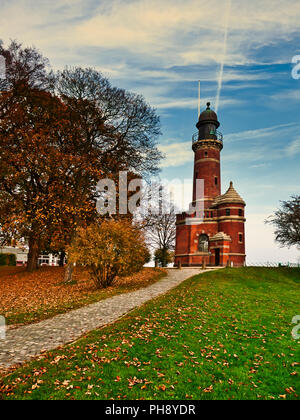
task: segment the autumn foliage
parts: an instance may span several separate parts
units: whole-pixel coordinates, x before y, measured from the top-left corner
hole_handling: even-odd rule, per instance
[[[156,173],[161,155],[155,142],[160,132],[159,119],[142,97],[112,86],[102,74],[92,69],[68,68],[56,74],[48,70],[48,62],[35,48],[24,48],[14,41],[6,50],[0,42],[0,54],[6,58],[6,79],[0,82],[0,236],[5,244],[13,240],[25,240],[29,247],[28,271],[36,269],[39,254],[45,250],[63,252],[72,241],[78,227],[83,229],[97,220],[96,202],[99,195],[97,184],[100,179],[109,177],[115,179],[119,170],[130,171],[138,176]]]
[[[69,260],[73,262],[88,268],[95,283],[98,288],[105,288],[109,286],[117,276],[127,276],[135,272],[138,272],[149,259],[149,252],[144,242],[144,239],[140,231],[135,228],[126,220],[106,220],[100,224],[93,224],[84,229],[80,227],[72,244],[68,249]]]

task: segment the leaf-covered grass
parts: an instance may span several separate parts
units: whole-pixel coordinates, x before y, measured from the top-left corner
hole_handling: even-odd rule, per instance
[[[92,332],[78,341],[61,349],[48,353],[39,360],[34,361],[2,380],[2,398],[7,399],[299,399],[300,392],[299,373],[299,342],[291,337],[292,317],[299,313],[299,291],[300,269],[284,269],[243,268],[220,270],[193,277],[163,296],[153,300],[112,325]]]
[[[76,268],[74,275],[74,283],[65,285],[63,282],[64,276],[64,269],[59,267],[43,267],[32,273],[26,272],[25,268],[19,267],[0,267],[0,315],[6,316],[6,321],[8,325],[21,325],[39,321],[101,300],[113,296],[117,294],[129,292],[150,285],[167,274],[164,269],[145,268],[138,273],[124,278],[119,278],[109,287],[105,289],[96,289],[94,283],[91,279],[89,274],[84,268]]]

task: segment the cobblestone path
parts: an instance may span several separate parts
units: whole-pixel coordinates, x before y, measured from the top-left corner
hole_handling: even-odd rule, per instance
[[[133,309],[175,287],[188,278],[204,271],[193,268],[186,268],[181,270],[175,269],[169,269],[167,277],[145,288],[135,291],[115,296],[54,317],[40,322],[7,331],[5,340],[0,340],[0,369],[6,369],[20,363],[23,363],[41,354],[42,352],[52,350],[60,346],[74,341],[90,331],[104,326],[113,322]]]

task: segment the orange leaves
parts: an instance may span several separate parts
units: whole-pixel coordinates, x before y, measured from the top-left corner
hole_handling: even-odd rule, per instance
[[[137,384],[141,384],[145,381],[142,379],[138,379],[138,378],[134,376],[133,378],[129,378],[127,379],[128,381],[128,387],[131,388],[135,385]]]
[[[0,97],[0,112],[5,108],[5,113],[0,113],[1,124],[0,147],[0,223],[11,236],[26,237],[33,233],[37,237],[45,242],[55,233],[58,237],[59,244],[63,246],[68,239],[65,235],[66,231],[73,232],[78,223],[93,220],[96,214],[94,198],[94,187],[98,180],[100,171],[99,154],[93,144],[86,145],[86,141],[78,131],[78,127],[71,120],[71,111],[62,103],[60,99],[47,92],[31,88],[25,84],[20,91],[11,91]],[[9,102],[8,107],[4,107],[3,101]],[[81,147],[83,142],[87,148]]]
[[[85,269],[76,268],[74,278],[76,283],[71,286],[63,284],[64,274],[64,268],[58,267],[43,267],[32,273],[27,273],[23,267],[0,267],[0,313],[6,316],[10,324],[22,323],[26,323],[46,318],[56,313],[61,313],[73,308],[79,307],[85,304],[111,296],[119,291],[125,292],[147,286],[157,279],[162,275],[163,270],[156,270],[153,268],[145,268],[140,272],[129,277],[117,278],[113,286],[103,291],[98,292],[94,286],[90,279],[89,273]],[[26,311],[26,317],[23,316]],[[59,362],[58,358],[55,362]]]
[[[145,263],[149,253],[145,245],[143,237],[140,231],[134,228],[129,222],[122,220],[105,220],[100,224],[93,224],[84,229],[78,229],[77,234],[72,244],[68,249],[69,261],[81,264],[89,269],[97,287],[102,288],[108,287],[117,276],[129,275],[140,270]]]
[[[203,390],[204,393],[209,393],[213,392],[213,385],[210,385],[210,386],[204,389]]]

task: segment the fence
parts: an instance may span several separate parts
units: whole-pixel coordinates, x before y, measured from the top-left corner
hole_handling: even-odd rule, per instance
[[[254,263],[252,262],[246,264],[246,266],[251,267],[274,267],[272,268],[280,267],[299,268],[300,268],[300,263],[294,263],[288,262],[284,263],[272,262],[267,261],[267,262]]]

